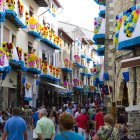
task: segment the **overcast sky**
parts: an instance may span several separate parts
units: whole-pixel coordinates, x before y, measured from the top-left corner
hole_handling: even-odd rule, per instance
[[[94,25],[94,18],[97,17],[98,17],[99,10],[99,6],[93,1],[95,0],[59,0],[59,1],[62,5],[64,9],[63,9],[62,13],[58,16],[59,20],[59,21],[63,21],[71,23],[90,30],[93,31]]]

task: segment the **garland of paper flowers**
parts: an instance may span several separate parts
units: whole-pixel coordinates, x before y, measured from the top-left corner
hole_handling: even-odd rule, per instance
[[[3,49],[4,49],[8,58],[10,57],[11,59],[12,55],[12,51],[14,46],[13,43],[3,42],[2,45]]]
[[[26,19],[26,23],[28,26],[29,16],[29,11],[26,11],[25,14]]]
[[[27,59],[28,57],[27,63],[28,61],[28,66],[31,68],[36,68],[36,62],[38,57],[34,54],[28,54],[27,57],[28,55]]]
[[[42,64],[42,69],[44,74],[48,74],[48,64],[49,63],[45,62],[43,63]]]
[[[14,10],[15,8],[15,0],[6,0],[7,8],[8,6],[9,10]]]
[[[75,60],[76,62],[80,62],[80,56],[78,55],[74,55]]]
[[[26,52],[24,52],[24,60],[26,67],[28,63],[27,59],[28,61],[28,57]]]
[[[15,49],[17,49],[17,53],[18,53],[19,60],[22,60],[22,49],[18,47]]]
[[[22,2],[20,1],[22,0],[18,0],[18,7],[21,18],[23,15],[24,10],[24,6]]]
[[[3,48],[0,47],[0,66],[4,66],[6,53]]]
[[[140,9],[136,9],[138,8],[135,6],[134,6],[128,10],[124,12],[123,18],[124,28],[124,33],[125,33],[127,37],[131,37],[133,32],[134,32],[138,18],[139,18]]]
[[[95,18],[94,25],[94,32],[96,35],[99,31],[101,27],[102,21],[103,20],[102,17],[97,17],[99,18]]]

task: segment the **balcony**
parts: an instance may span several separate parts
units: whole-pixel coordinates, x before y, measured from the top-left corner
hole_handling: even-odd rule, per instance
[[[39,7],[48,7],[49,6],[48,1],[49,0],[34,0],[37,4]]]
[[[63,82],[62,81],[62,86],[67,89],[67,95],[71,95],[73,92],[73,87],[72,83],[68,83],[67,81]]]
[[[74,60],[75,58],[74,65],[80,68],[85,68],[84,63],[84,59],[83,58],[81,59],[82,58],[78,55],[74,55]]]
[[[83,68],[81,73],[83,76],[87,76],[88,70],[88,68],[86,67],[84,68]]]
[[[41,24],[40,26],[36,18],[32,17],[30,17],[28,21],[28,28],[27,26],[28,30],[28,34],[32,35],[35,39],[41,39],[40,30],[41,26],[40,28]]]
[[[105,18],[105,16],[106,6],[104,5],[100,5],[99,10],[99,17]]]
[[[60,69],[52,65],[48,65],[47,61],[46,63],[43,63],[42,68],[42,72],[40,76],[40,78],[45,78],[55,81],[60,81],[60,77],[61,71]]]
[[[105,43],[105,19],[101,17],[97,17],[99,18],[95,18],[94,25],[94,35],[93,40],[94,40],[96,45],[104,45]]]
[[[94,0],[97,4],[102,5],[106,5],[106,0]]]
[[[98,49],[96,50],[99,56],[104,56],[105,50],[105,49],[104,45],[100,46],[101,45],[98,45]]]
[[[11,70],[11,66],[9,66],[9,64],[7,56],[5,50],[2,48],[0,48],[0,73],[9,73]]]
[[[66,58],[64,61],[64,68],[63,66],[62,70],[67,72],[69,73],[72,73],[73,69],[72,71],[72,65],[73,65],[71,61]]]
[[[140,4],[136,5],[135,5],[129,9],[125,11],[119,15],[116,16],[116,23],[115,30],[114,41],[118,46],[118,50],[125,50],[132,49],[132,50],[138,47],[139,47],[140,43],[140,34],[139,30],[140,20],[140,15],[139,17],[140,9],[139,11]]]
[[[9,63],[11,65],[12,69],[18,70],[22,70],[25,71],[26,69],[24,63],[23,50],[18,47],[16,48],[13,43],[3,42],[2,44],[2,48],[6,53],[7,55],[8,53],[7,57],[7,61],[6,59],[7,63]]]
[[[26,28],[26,25],[23,14],[24,14],[24,8],[23,8],[24,6],[22,2],[16,1],[14,4],[12,1],[8,0],[5,2],[4,1],[5,5],[3,7],[1,3],[3,2],[0,2],[0,22],[5,22],[5,18],[6,18],[11,21],[11,23],[15,25],[15,27],[20,28]]]
[[[73,89],[75,90],[79,90],[79,91],[83,90],[83,81],[82,81],[78,79],[73,79]]]
[[[33,54],[26,54],[25,52],[24,58],[25,56],[25,61],[27,69],[26,67],[26,70],[27,72],[35,74],[40,74],[41,73],[42,63],[41,59],[35,54],[31,53]]]

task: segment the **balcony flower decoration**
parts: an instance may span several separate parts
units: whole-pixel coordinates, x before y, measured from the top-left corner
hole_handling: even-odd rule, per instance
[[[4,48],[0,48],[0,69],[2,65],[3,67],[4,65],[4,61],[6,54],[6,52],[2,49]]]
[[[24,52],[24,60],[26,67],[28,63],[27,61],[28,57],[28,56],[26,52]]]
[[[0,11],[4,12],[2,11],[4,11],[5,0],[0,0]]]
[[[53,34],[54,42],[54,44],[58,44],[58,36],[55,34]]]
[[[42,26],[41,29],[41,34],[43,38],[48,38],[49,36],[49,27],[46,27]]]
[[[79,86],[79,80],[77,79],[73,79],[74,85],[75,86]]]
[[[36,68],[39,69],[40,69],[40,65],[41,61],[40,63],[41,60],[38,56],[36,59]]]
[[[58,42],[57,45],[61,47],[60,48],[62,47],[62,40],[59,36],[58,38]]]
[[[79,63],[80,62],[80,58],[79,55],[74,55],[75,61]]]
[[[69,63],[69,68],[72,69],[73,64],[70,60]]]
[[[94,26],[94,32],[96,35],[99,31],[102,23],[102,18],[100,17],[96,18],[95,17]]]
[[[56,78],[59,78],[60,76],[60,69],[58,68],[56,68]]]
[[[118,41],[120,30],[122,23],[122,16],[116,16],[116,20],[115,29],[114,42],[117,43],[118,43]]]
[[[49,31],[49,40],[52,41],[53,37],[53,33],[50,29]]]
[[[36,63],[37,59],[38,59],[36,55],[34,54],[29,54],[27,55],[28,57],[28,61],[27,59],[28,65],[28,67],[31,68],[37,68]]]
[[[69,66],[69,61],[66,57],[66,59],[64,59],[64,63],[66,68],[70,67]]]
[[[51,65],[49,65],[50,73],[50,75],[53,75],[53,66]]]
[[[12,58],[13,49],[14,47],[13,43],[3,42],[2,45],[3,49],[6,51],[8,58]]]
[[[42,63],[42,67],[43,71],[44,74],[48,74],[48,64],[49,63],[46,62]]]
[[[36,18],[32,17],[30,17],[28,21],[29,25],[29,30],[33,31],[37,31],[37,26],[38,22]]]
[[[68,82],[66,80],[63,84],[64,88],[67,88],[68,84]]]
[[[56,68],[57,67],[53,66],[53,77],[56,77]]]
[[[23,17],[24,7],[23,2],[22,4],[21,0],[18,0],[18,7],[20,16]]]
[[[136,25],[137,22],[139,17],[140,9],[135,6],[134,6],[128,10],[125,12],[124,11],[123,19],[124,29],[124,33],[125,33],[127,37],[131,37],[133,32],[134,32]]]
[[[15,0],[6,0],[6,4],[9,10],[15,10]]]
[[[29,11],[26,11],[25,14],[26,19],[26,23],[28,26],[29,16]]]
[[[17,51],[19,59],[20,60],[22,60],[22,56],[23,50],[21,48],[17,47]]]

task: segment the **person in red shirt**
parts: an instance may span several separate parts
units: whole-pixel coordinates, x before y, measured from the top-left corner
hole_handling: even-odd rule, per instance
[[[95,127],[96,133],[99,129],[101,125],[102,127],[104,124],[104,114],[105,116],[107,111],[106,108],[101,109],[103,110],[99,109],[97,109],[97,112],[95,116],[95,121],[94,119],[95,123]]]
[[[81,113],[76,119],[76,122],[78,126],[78,133],[82,135],[83,135],[84,139],[86,139],[86,131],[88,127],[89,118],[87,114],[86,115],[86,111],[87,110],[83,109],[82,108]]]

